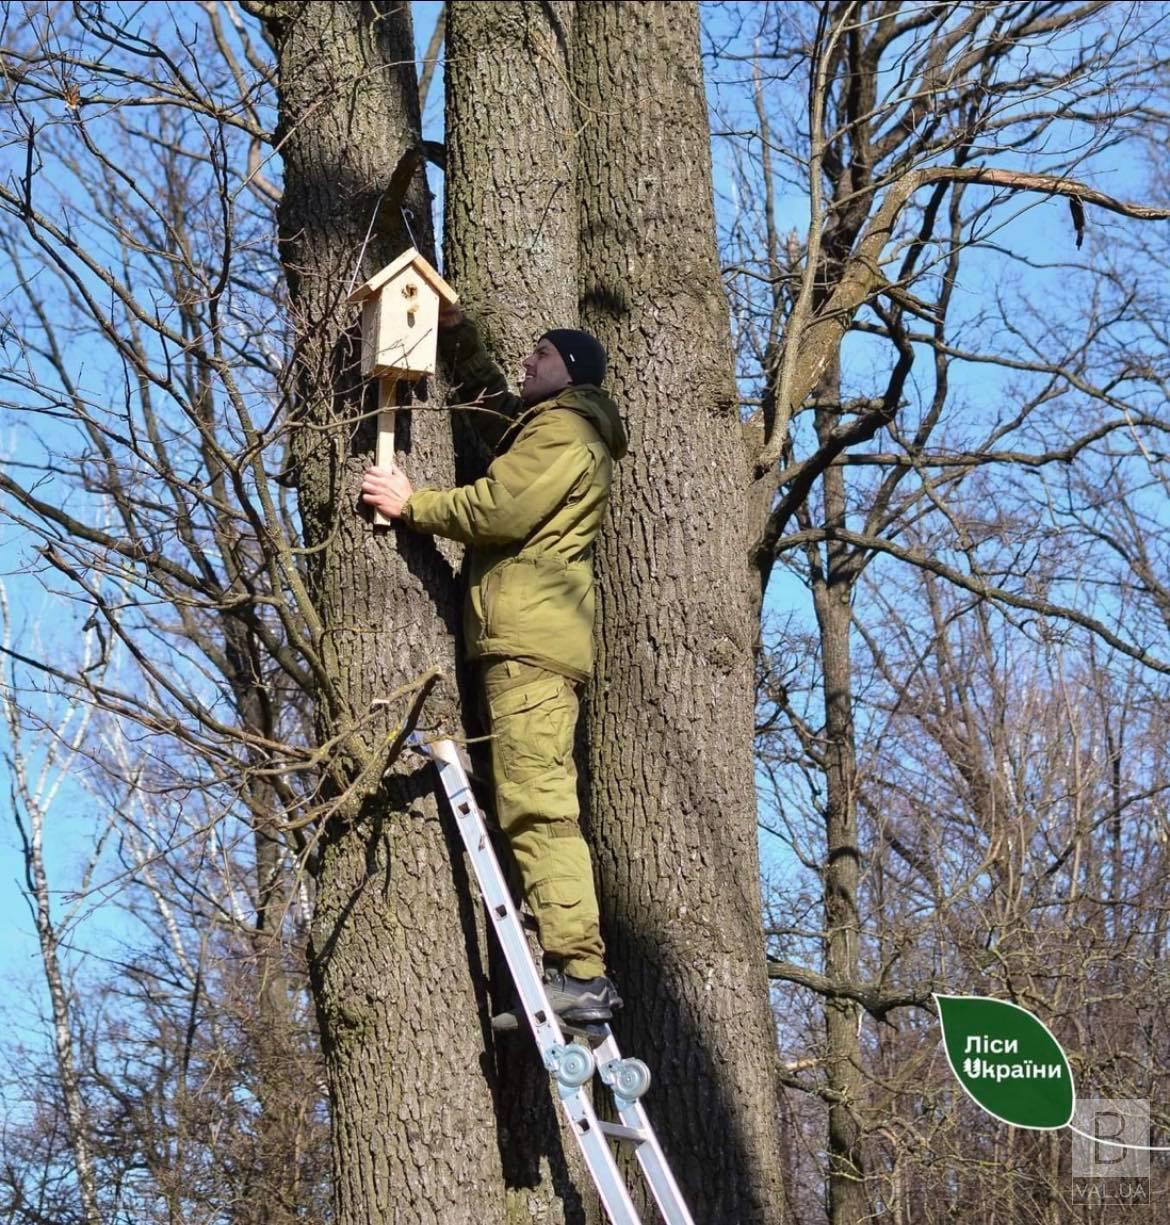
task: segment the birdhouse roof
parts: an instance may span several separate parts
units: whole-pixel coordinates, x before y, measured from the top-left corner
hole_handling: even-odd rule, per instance
[[[412,246],[348,296],[348,303],[359,303],[380,290],[386,284],[407,268],[413,266],[415,271],[433,288],[443,302],[453,304],[458,301],[458,295],[426,259],[419,254]]]

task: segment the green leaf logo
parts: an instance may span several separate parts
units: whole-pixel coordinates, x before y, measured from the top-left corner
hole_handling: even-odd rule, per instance
[[[947,1058],[953,1074],[967,1093],[986,1112],[1014,1126],[1035,1129],[1056,1129],[1069,1124],[1076,1101],[1071,1070],[1064,1052],[1046,1026],[1026,1010],[1008,1002],[983,997],[936,995]]]

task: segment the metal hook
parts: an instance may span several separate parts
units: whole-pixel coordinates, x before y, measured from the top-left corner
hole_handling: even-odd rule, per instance
[[[400,210],[407,233],[411,241],[411,246],[417,250],[417,244],[412,229],[411,222],[414,218],[413,210],[401,205]]]

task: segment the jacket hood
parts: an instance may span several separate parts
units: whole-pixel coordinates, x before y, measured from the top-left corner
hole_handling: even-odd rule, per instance
[[[599,387],[589,384],[577,386],[570,386],[559,393],[549,404],[569,408],[583,416],[594,425],[616,462],[626,455],[628,448],[628,440],[618,407],[614,401]]]

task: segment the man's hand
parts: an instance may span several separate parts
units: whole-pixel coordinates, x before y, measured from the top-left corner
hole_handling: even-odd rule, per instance
[[[390,469],[371,467],[363,476],[361,490],[362,501],[386,517],[395,519],[401,516],[405,504],[413,492],[411,483],[405,474],[396,467]]]
[[[437,323],[439,329],[443,330],[457,326],[464,321],[464,312],[458,304],[450,304],[442,303],[439,308]]]

